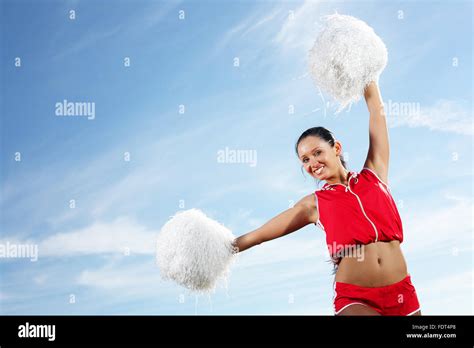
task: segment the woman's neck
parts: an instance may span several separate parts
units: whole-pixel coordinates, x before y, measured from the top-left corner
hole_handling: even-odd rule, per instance
[[[331,185],[336,184],[342,184],[346,187],[348,183],[349,171],[345,169],[345,168],[341,166],[338,171],[338,172],[334,178],[325,182]]]

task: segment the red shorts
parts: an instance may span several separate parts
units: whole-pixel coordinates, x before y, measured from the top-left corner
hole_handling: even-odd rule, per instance
[[[418,311],[420,307],[416,292],[409,274],[404,279],[396,283],[390,285],[379,287],[364,287],[347,283],[337,282],[334,283],[334,307],[336,315],[349,306],[356,304],[361,304],[370,307],[382,315],[403,316],[411,315]]]

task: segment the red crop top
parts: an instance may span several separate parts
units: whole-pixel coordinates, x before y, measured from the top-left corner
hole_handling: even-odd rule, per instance
[[[396,240],[403,241],[403,231],[401,219],[396,205],[392,197],[388,186],[369,168],[363,168],[360,173],[349,172],[348,186],[341,184],[326,184],[320,189],[315,192],[316,199],[319,215],[319,221],[315,224],[322,228],[326,235],[326,242],[333,262],[338,263],[341,259],[340,252],[349,246],[372,243],[378,241],[389,241]]]

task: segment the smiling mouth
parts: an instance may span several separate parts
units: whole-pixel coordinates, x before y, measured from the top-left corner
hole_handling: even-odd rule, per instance
[[[322,170],[323,170],[324,166],[322,166],[313,172],[317,175],[321,174]]]

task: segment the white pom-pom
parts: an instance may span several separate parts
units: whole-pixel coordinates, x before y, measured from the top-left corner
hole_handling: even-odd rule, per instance
[[[187,288],[195,291],[208,292],[214,289],[218,279],[223,278],[227,275],[230,265],[235,257],[235,251],[232,243],[235,238],[230,230],[216,221],[209,218],[201,211],[197,209],[190,209],[176,214],[163,226],[158,237],[157,246],[157,260],[162,278],[170,279]]]
[[[340,103],[339,112],[352,103],[357,101],[363,96],[365,87],[372,81],[378,82],[379,77],[387,63],[387,50],[383,42],[365,22],[351,16],[336,14],[326,16],[323,28],[316,38],[313,48],[309,51],[309,64],[310,72],[316,84]]]

